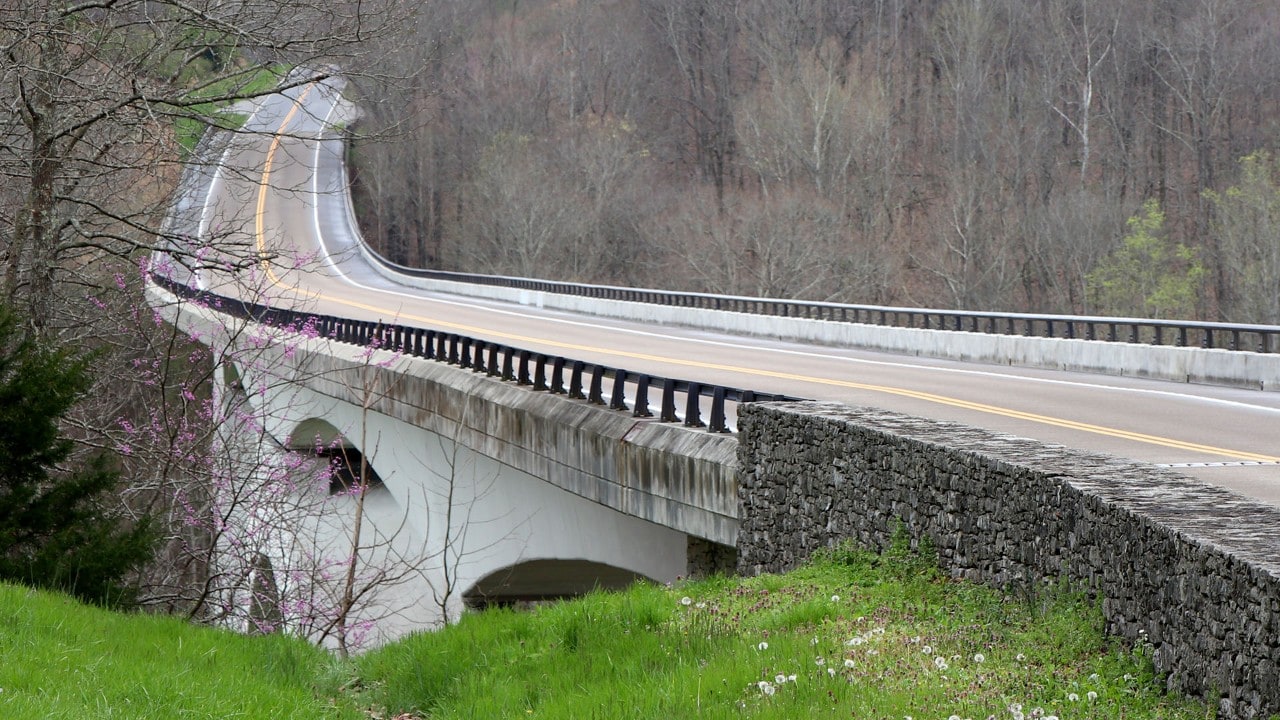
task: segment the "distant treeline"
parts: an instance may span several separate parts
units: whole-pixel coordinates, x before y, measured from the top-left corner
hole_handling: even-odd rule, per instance
[[[417,39],[384,56],[379,82],[363,79],[358,88],[367,110],[354,153],[362,227],[370,241],[398,262],[453,269],[728,293],[1001,310],[1179,316],[1280,323],[1280,167],[1272,153],[1280,139],[1280,5],[1271,0],[681,0],[528,0],[425,4],[416,20]]]

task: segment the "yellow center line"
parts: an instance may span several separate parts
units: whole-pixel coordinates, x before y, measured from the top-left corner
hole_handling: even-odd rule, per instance
[[[264,218],[271,168],[283,134],[313,86],[308,86],[299,96],[281,124],[268,149],[260,182],[256,213],[257,248],[260,260],[272,285],[314,299],[395,318],[399,321],[416,322],[510,341],[514,344],[538,344],[563,350],[592,353],[701,369],[729,372],[750,376],[786,380],[889,394],[982,413],[1169,448],[1189,451],[1244,461],[1269,463],[1280,462],[1280,457],[1218,447],[1042,415],[915,390],[771,370],[691,360],[570,343],[510,333],[428,317],[392,311],[385,308],[339,297],[335,297],[284,282],[274,272],[266,248]]]
[[[279,149],[285,130],[300,110],[302,104],[313,88],[315,84],[308,84],[293,102],[292,106],[273,135],[265,157],[259,188],[255,217],[255,237],[259,262],[271,283],[275,286],[291,290],[313,298],[323,297],[317,293],[284,283],[275,273],[270,260],[270,255],[266,249],[264,216],[273,164],[275,155]]]

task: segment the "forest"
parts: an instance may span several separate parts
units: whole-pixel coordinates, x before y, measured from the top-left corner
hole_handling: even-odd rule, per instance
[[[1280,322],[1280,63],[1280,6],[1268,0],[850,0],[518,0],[421,5],[407,41],[358,89],[367,114],[354,131],[353,164],[361,226],[368,240],[393,261],[423,267],[720,293],[946,308]]]
[[[388,258],[409,265],[589,282],[864,303],[1280,323],[1280,6],[1272,0],[515,0],[505,2],[388,0],[33,0],[0,6],[0,579],[50,585],[98,602],[123,604],[244,629],[287,627],[318,642],[356,643],[364,629],[350,621],[369,589],[399,577],[368,563],[369,543],[273,570],[262,550],[272,533],[330,512],[332,446],[278,454],[246,398],[258,389],[225,368],[255,368],[253,329],[230,324],[216,342],[173,326],[142,295],[151,278],[212,269],[243,281],[242,296],[262,302],[261,257],[245,224],[212,220],[193,233],[175,222],[174,201],[201,171],[197,138],[232,138],[263,97],[341,77],[364,114],[351,128],[350,163],[363,233]],[[262,438],[265,455],[247,459],[229,436]],[[327,580],[347,577],[340,597]]]

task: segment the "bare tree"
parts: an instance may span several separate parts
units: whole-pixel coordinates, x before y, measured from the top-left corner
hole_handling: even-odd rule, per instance
[[[1211,192],[1207,196],[1214,209],[1213,233],[1222,247],[1229,295],[1223,299],[1224,313],[1236,322],[1280,324],[1280,191],[1280,162],[1270,152],[1260,151],[1244,157],[1240,163],[1240,177],[1237,183],[1221,193]]]
[[[669,97],[674,115],[681,119],[688,140],[677,140],[677,148],[690,154],[704,179],[713,185],[717,202],[724,202],[726,190],[733,178],[737,154],[734,116],[734,99],[738,91],[738,65],[736,57],[739,29],[736,0],[648,0],[646,9],[680,78],[680,88]]]
[[[1243,61],[1242,50],[1248,45],[1232,42],[1233,35],[1258,31],[1248,27],[1252,0],[1194,0],[1189,17],[1182,20],[1172,34],[1155,34],[1153,40],[1160,53],[1154,69],[1178,111],[1160,129],[1193,153],[1195,182],[1186,200],[1191,207],[1192,240],[1204,243],[1212,271],[1215,298],[1223,298],[1229,294],[1221,249],[1209,232],[1209,207],[1203,192],[1215,187],[1220,158],[1221,130],[1225,123],[1233,95],[1238,91],[1239,67]]]
[[[1067,61],[1071,76],[1065,81],[1064,98],[1049,100],[1053,109],[1071,129],[1080,142],[1080,187],[1084,188],[1089,176],[1089,164],[1094,143],[1092,130],[1098,71],[1112,51],[1120,17],[1113,8],[1110,14],[1099,17],[1099,10],[1088,0],[1080,0],[1078,7],[1066,6],[1053,17],[1055,32],[1059,45],[1055,55]],[[1108,11],[1104,5],[1102,12]]]
[[[73,313],[86,289],[109,285],[111,279],[86,270],[104,259],[129,259],[135,252],[151,250],[163,234],[160,226],[170,185],[176,181],[184,144],[194,141],[205,123],[216,120],[218,108],[327,75],[332,64],[353,61],[362,38],[391,28],[391,3],[321,5],[290,0],[263,3],[237,0],[209,7],[165,0],[124,0],[107,4],[67,4],[39,0],[0,9],[0,49],[5,59],[0,80],[0,97],[11,111],[0,117],[0,171],[11,191],[0,211],[0,249],[5,259],[4,294],[26,306],[31,323],[58,329],[85,327],[84,316]],[[291,67],[306,67],[306,72],[289,73]]]
[[[170,201],[182,197],[183,164],[217,163],[218,147],[196,144],[209,124],[229,131],[206,137],[221,142],[237,136],[245,118],[266,94],[323,79],[340,64],[355,72],[373,50],[362,44],[369,36],[392,31],[407,10],[394,1],[319,4],[302,0],[243,1],[195,4],[165,0],[120,0],[104,4],[37,1],[0,6],[0,99],[8,110],[0,116],[0,250],[5,266],[0,289],[38,331],[95,349],[97,386],[69,421],[83,447],[116,450],[124,464],[122,500],[138,512],[149,512],[168,521],[169,542],[148,575],[147,605],[207,616],[213,591],[226,575],[212,564],[211,542],[228,531],[218,483],[230,477],[204,457],[216,443],[216,423],[226,418],[209,401],[219,365],[230,358],[212,356],[200,341],[163,324],[139,297],[146,273],[156,270],[184,279],[189,269],[217,263],[236,277],[246,297],[265,298],[253,267],[258,258],[241,226],[212,224],[201,238],[191,224],[168,222]],[[229,572],[246,576],[256,573],[250,563]],[[160,265],[151,262],[153,249],[167,253]],[[221,170],[231,177],[245,169],[226,166]]]
[[[1011,35],[1001,5],[974,0],[950,4],[936,17],[934,54],[941,83],[934,129],[940,154],[935,163],[939,176],[938,207],[933,211],[928,245],[913,254],[914,262],[942,284],[947,305],[961,308],[998,307],[1005,303],[1015,272],[1014,253],[1001,237],[1002,204],[1012,200],[1001,184],[1001,160],[995,129],[1001,126],[1000,106],[990,102],[1000,92]]]

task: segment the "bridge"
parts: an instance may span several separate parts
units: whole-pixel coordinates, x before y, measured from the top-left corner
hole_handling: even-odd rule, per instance
[[[770,503],[741,494],[740,457],[772,468],[760,449],[786,444],[759,434],[761,418],[786,425],[783,417],[752,411],[752,448],[739,448],[737,417],[757,400],[819,400],[819,416],[848,418],[839,406],[883,408],[895,415],[865,421],[916,437],[946,436],[1005,448],[1015,435],[1041,448],[1001,462],[1018,464],[1035,454],[1083,457],[1116,473],[1114,487],[1095,485],[1089,492],[1186,498],[1200,510],[1225,508],[1247,532],[1202,543],[1261,564],[1265,599],[1275,586],[1274,506],[1280,504],[1280,392],[1280,328],[1261,326],[882,308],[679,293],[452,274],[395,267],[363,246],[350,209],[340,128],[355,119],[336,79],[298,86],[255,103],[241,132],[207,136],[184,180],[170,220],[172,231],[188,235],[200,262],[185,267],[158,257],[147,291],[150,302],[176,325],[223,351],[217,392],[226,403],[251,408],[262,433],[230,433],[227,443],[331,455],[344,448],[373,479],[366,506],[372,555],[416,558],[415,573],[369,609],[397,608],[378,630],[390,636],[455,615],[463,607],[565,596],[645,578],[667,583],[685,575],[735,568],[740,548],[758,559],[759,525],[749,543],[740,535],[745,514]],[[337,488],[346,508],[313,536],[320,544],[345,541],[356,495]],[[1112,497],[1132,515],[1155,507]],[[794,497],[797,504],[834,500],[824,492]],[[1077,472],[1060,468],[1039,473],[1037,483]],[[288,552],[269,548],[264,554],[285,565]],[[785,487],[768,489],[769,497],[793,498]],[[902,430],[908,415],[927,423]],[[1254,707],[1272,702],[1255,692]],[[1276,609],[1262,623],[1274,629]]]

